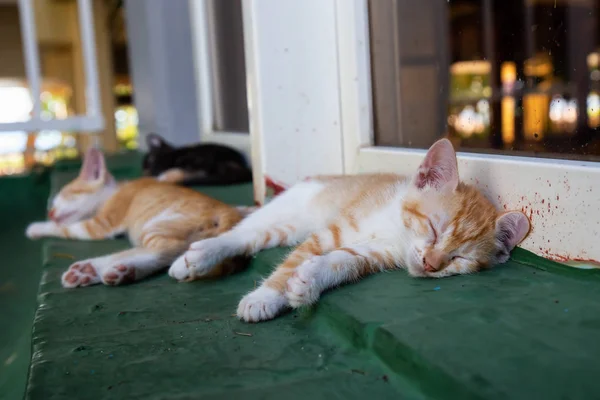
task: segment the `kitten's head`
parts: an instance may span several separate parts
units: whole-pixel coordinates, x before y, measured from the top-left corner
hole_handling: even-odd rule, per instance
[[[154,133],[150,133],[146,136],[146,140],[148,151],[143,160],[143,169],[145,175],[156,176],[174,166],[173,152],[174,148],[159,135]]]
[[[90,148],[85,154],[82,166],[78,177],[63,187],[59,193],[53,198],[51,208],[49,212],[49,218],[58,224],[68,224],[88,218],[94,215],[97,210],[108,198],[113,193],[116,186],[115,180],[106,168],[103,154],[98,150],[94,148]]]
[[[456,155],[451,143],[445,138],[435,143],[430,149],[411,182],[410,187],[402,204],[404,223],[409,233],[411,250],[407,261],[409,273],[414,276],[442,277],[457,274],[463,274],[476,272],[485,267],[506,262],[513,248],[525,238],[530,229],[530,222],[522,212],[514,211],[501,213],[475,188],[459,181]]]

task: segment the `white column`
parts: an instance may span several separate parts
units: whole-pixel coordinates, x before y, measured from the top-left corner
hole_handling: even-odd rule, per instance
[[[338,44],[335,0],[244,0],[244,21],[251,136],[254,168],[261,168],[255,175],[256,195],[259,202],[264,194],[264,182],[266,178],[287,185],[305,177],[316,174],[338,174],[344,171],[342,133],[338,54]]]

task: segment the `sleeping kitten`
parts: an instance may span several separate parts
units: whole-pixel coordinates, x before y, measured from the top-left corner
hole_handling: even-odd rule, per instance
[[[180,183],[186,186],[197,185],[224,185],[240,183],[247,183],[252,181],[252,174],[243,155],[234,149],[217,144],[205,143],[176,148],[169,144],[159,135],[151,133],[146,136],[148,152],[143,161],[143,167],[145,175],[156,176],[163,180]]]
[[[177,280],[189,280],[211,273],[215,265],[227,257],[243,254],[250,255],[267,248],[300,244],[274,272],[255,290],[245,296],[239,304],[237,315],[245,321],[254,322],[271,319],[288,307],[294,308],[315,303],[323,291],[380,271],[403,268],[412,276],[439,278],[457,274],[469,274],[508,260],[511,250],[525,238],[530,228],[529,220],[522,212],[499,213],[489,201],[475,188],[459,181],[456,156],[450,141],[442,139],[432,146],[413,178],[408,179],[392,174],[382,174],[332,177],[318,177],[297,184],[248,217],[233,229],[217,237],[193,243],[188,251],[176,260],[168,272]]]
[[[118,185],[106,168],[102,152],[91,148],[86,154],[79,176],[64,187],[54,199],[49,215],[51,221],[32,223],[27,229],[26,234],[29,238],[52,237],[91,240],[110,238],[126,232],[135,248],[117,253],[76,262],[62,275],[62,286],[69,288],[98,284],[117,285],[137,281],[164,269],[186,250],[191,243],[206,238],[214,237],[230,229],[242,219],[243,212],[193,190],[151,178],[142,178]],[[210,272],[212,276],[228,273],[244,265],[246,261],[241,257],[220,264]]]

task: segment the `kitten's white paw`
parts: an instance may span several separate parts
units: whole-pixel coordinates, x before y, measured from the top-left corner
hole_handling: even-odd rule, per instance
[[[136,272],[134,267],[129,265],[120,264],[107,268],[102,275],[102,281],[104,284],[113,286],[126,284],[134,282],[136,279]]]
[[[190,271],[186,263],[185,254],[179,257],[175,260],[171,266],[168,271],[169,276],[179,281],[183,281],[187,280],[190,276]]]
[[[93,260],[86,260],[72,264],[65,273],[63,273],[61,280],[63,287],[68,288],[83,287],[101,283],[100,272],[98,266],[94,265]]]
[[[288,303],[284,295],[274,289],[264,286],[262,286],[243,297],[239,304],[237,311],[237,316],[241,319],[247,322],[256,322],[273,319],[278,314],[288,305]]]
[[[218,237],[202,240],[191,244],[191,245],[188,251],[184,254],[186,265],[190,271],[189,273],[191,278],[201,277],[211,272],[214,266],[223,261],[224,257],[223,253],[228,251],[225,247],[228,243],[223,239]]]
[[[287,283],[285,295],[288,300],[291,307],[296,308],[307,305],[314,304],[319,298],[321,290],[317,278],[317,273],[324,259],[321,255],[307,260],[297,267],[293,276],[289,279]]]
[[[37,239],[49,235],[55,231],[57,227],[55,223],[51,221],[44,221],[42,222],[36,222],[32,223],[27,227],[26,232],[26,236],[31,239]]]

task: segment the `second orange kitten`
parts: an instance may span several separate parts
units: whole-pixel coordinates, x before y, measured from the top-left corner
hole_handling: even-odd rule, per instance
[[[29,238],[54,237],[82,240],[94,240],[110,238],[122,233],[127,234],[134,248],[117,253],[76,262],[62,275],[62,285],[68,288],[98,284],[117,285],[137,281],[166,268],[194,242],[202,239],[214,237],[230,229],[240,221],[245,213],[252,208],[241,207],[237,209],[190,189],[151,178],[144,178],[118,184],[105,167],[104,157],[97,149],[90,149],[85,156],[83,165],[78,177],[63,188],[53,200],[53,206],[49,213],[50,221],[37,222],[30,225],[26,233]],[[219,262],[209,276],[219,275],[233,271],[246,265],[244,257]]]

